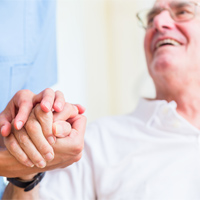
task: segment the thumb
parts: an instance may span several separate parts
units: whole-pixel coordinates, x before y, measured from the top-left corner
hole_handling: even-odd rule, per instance
[[[5,137],[9,135],[11,131],[11,123],[12,119],[10,115],[7,115],[10,113],[6,114],[6,113],[4,110],[1,114],[0,112],[0,127],[1,135]]]
[[[53,123],[53,133],[56,137],[61,138],[67,137],[70,133],[71,131],[71,127],[70,123],[69,123],[65,121],[57,121]]]
[[[78,104],[74,104],[77,108],[79,112],[79,114],[83,114],[85,111],[86,110],[85,107],[81,106],[83,105]]]

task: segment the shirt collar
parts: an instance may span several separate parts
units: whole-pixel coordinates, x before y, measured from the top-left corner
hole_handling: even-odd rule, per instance
[[[169,132],[173,132],[185,134],[189,134],[193,133],[196,134],[200,134],[200,130],[195,127],[191,124],[185,119],[176,112],[177,104],[175,101],[168,102],[165,100],[149,100],[142,98],[139,101],[138,105],[135,110],[133,114],[136,118],[143,122],[146,126]]]
[[[169,104],[174,107],[176,108],[177,105],[175,101],[173,101],[169,103],[165,100],[148,100],[144,98],[141,98],[134,112],[134,116],[136,117],[145,123],[148,123],[149,121],[152,117],[157,111],[161,105],[165,105],[167,106]]]

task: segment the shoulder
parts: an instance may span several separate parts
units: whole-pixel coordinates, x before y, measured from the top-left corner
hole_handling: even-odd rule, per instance
[[[140,129],[140,127],[144,126],[144,122],[143,122],[134,115],[134,111],[132,113],[124,115],[113,116],[109,116],[101,118],[91,123],[87,126],[85,138],[87,142],[91,141],[91,142],[104,140],[108,140],[113,139],[113,137],[117,138],[119,137],[123,137],[127,135],[133,134],[135,132]]]

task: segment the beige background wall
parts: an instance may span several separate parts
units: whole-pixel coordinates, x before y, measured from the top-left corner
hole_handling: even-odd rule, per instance
[[[57,85],[52,88],[58,89],[64,92],[66,100],[73,103],[82,103],[87,109],[86,114],[89,122],[105,115],[121,114],[129,112],[133,110],[141,96],[154,97],[154,88],[151,80],[148,75],[146,68],[145,59],[143,51],[143,44],[144,30],[138,26],[135,16],[137,11],[143,8],[147,8],[152,4],[152,0],[100,0],[92,0],[88,1],[84,0],[58,0],[57,11],[57,28],[58,50],[59,81]]]

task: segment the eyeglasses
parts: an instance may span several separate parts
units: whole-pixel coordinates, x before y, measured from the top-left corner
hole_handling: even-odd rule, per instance
[[[169,8],[165,8],[157,7],[156,6],[151,9],[144,10],[140,12],[138,12],[136,16],[137,16],[138,19],[140,24],[146,29],[151,28],[153,25],[154,18],[163,11],[166,10],[168,10],[173,20],[177,22],[181,22],[188,21],[192,19],[196,16],[197,10],[197,6],[200,6],[200,3],[198,2],[179,1],[171,1],[169,4]]]

